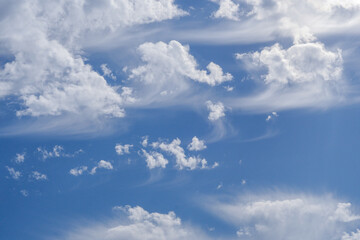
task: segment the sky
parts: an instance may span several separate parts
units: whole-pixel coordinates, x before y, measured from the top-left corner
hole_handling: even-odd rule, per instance
[[[98,0],[0,0],[0,239],[13,240],[173,240],[188,239],[211,240],[305,240],[360,240],[360,141],[360,86],[359,82],[360,24],[360,2],[355,0]]]

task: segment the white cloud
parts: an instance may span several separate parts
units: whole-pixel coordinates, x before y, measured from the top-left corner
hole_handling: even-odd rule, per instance
[[[111,220],[107,223],[95,223],[92,225],[77,226],[76,228],[71,230],[63,236],[62,236],[57,239],[68,240],[96,240],[100,239],[109,240],[116,240],[120,239],[133,240],[171,240],[192,239],[196,239],[200,240],[209,239],[204,233],[189,225],[182,223],[181,219],[176,216],[174,212],[170,212],[165,214],[155,212],[151,213],[138,206],[134,207],[127,206],[123,207],[114,207],[115,212],[119,210],[127,215],[126,221],[120,221],[121,217]]]
[[[274,26],[270,25],[271,30],[275,32],[276,30],[281,31],[283,35],[290,34],[295,34],[305,27],[319,33],[338,30],[342,27],[349,29],[359,24],[353,21],[359,17],[360,3],[356,0],[341,1],[333,0],[312,0],[298,1],[276,0],[210,0],[219,4],[219,9],[211,15],[218,18],[225,18],[236,21],[241,21],[244,27],[250,27],[246,22],[251,22],[256,27],[259,22],[264,25],[268,22],[276,25]],[[326,22],[331,23],[327,27]],[[342,22],[337,21],[340,18]],[[240,9],[240,3],[242,6]]]
[[[155,152],[151,152],[149,154],[146,150],[142,149],[142,152],[146,159],[147,165],[148,168],[151,169],[158,167],[165,168],[168,163],[168,160],[164,158],[164,157],[161,153]]]
[[[24,190],[20,190],[20,192],[24,197],[28,197],[29,196],[29,192],[28,191],[23,189]]]
[[[204,140],[199,140],[195,135],[192,139],[192,142],[188,145],[188,149],[191,151],[200,151],[205,149],[208,147],[205,144]]]
[[[248,54],[237,54],[237,59],[241,59],[255,67],[265,67],[267,70],[267,74],[263,76],[265,84],[294,84],[310,82],[319,82],[336,81],[340,79],[342,72],[342,60],[341,51],[339,50],[333,52],[326,49],[322,43],[318,42],[310,42],[295,44],[287,49],[283,49],[278,43],[270,47],[266,47],[260,52],[256,52]]]
[[[83,44],[90,41],[96,35],[103,36],[133,25],[161,21],[188,14],[176,6],[173,0],[121,0],[97,2],[91,1],[74,1],[68,0],[51,2],[43,1],[19,0],[11,11],[6,12],[0,22],[1,47],[6,50],[6,56],[13,56],[14,60],[5,64],[0,71],[0,98],[14,96],[18,98],[22,108],[17,111],[17,116],[43,116],[78,115],[70,119],[81,119],[85,121],[103,116],[112,117],[124,117],[123,105],[126,100],[117,86],[110,86],[104,78],[92,69],[90,65],[84,62],[84,58],[81,56]]]
[[[18,180],[21,176],[21,172],[19,171],[17,171],[13,168],[11,168],[7,166],[6,167],[10,175],[13,179]]]
[[[86,166],[79,166],[81,167],[77,167],[70,170],[69,173],[74,176],[79,176],[81,175],[88,170],[88,167]]]
[[[207,71],[198,69],[198,65],[194,57],[188,52],[190,51],[189,46],[184,46],[180,43],[174,40],[172,40],[167,44],[163,42],[152,43],[148,42],[139,46],[138,51],[146,64],[131,70],[130,78],[138,78],[146,84],[152,84],[156,86],[157,94],[169,90],[169,91],[173,90],[180,91],[188,88],[185,79],[190,79],[194,81],[208,84],[213,86],[232,80],[232,75],[228,73],[224,74],[222,68],[218,65],[212,62],[209,63],[207,67]]]
[[[149,136],[148,138],[148,136],[144,136],[143,138],[142,136],[142,140],[141,144],[143,147],[147,147],[148,143]]]
[[[44,160],[48,158],[59,157],[61,156],[64,149],[63,147],[59,145],[56,145],[54,146],[52,151],[47,151],[47,150],[40,147],[37,148],[38,152],[40,152],[42,155],[42,157]]]
[[[33,171],[31,175],[29,176],[32,178],[39,181],[40,180],[47,180],[47,176],[46,175],[41,173],[37,171]]]
[[[100,160],[95,168],[94,166],[90,172],[90,174],[94,175],[96,173],[97,169],[102,169],[113,170],[113,167],[111,163],[107,161],[103,160]]]
[[[224,86],[224,89],[229,92],[233,91],[234,89],[234,87],[228,86]]]
[[[130,148],[134,146],[133,145],[127,144],[123,145],[119,144],[116,144],[115,149],[117,154],[119,155],[130,154]]]
[[[226,18],[232,20],[239,20],[240,11],[239,10],[239,4],[234,3],[232,0],[211,0],[219,4],[219,9],[215,12],[211,13],[214,18]]]
[[[207,205],[212,212],[226,221],[238,227],[237,235],[243,239],[265,239],[269,240],[288,239],[300,240],[307,239],[327,240],[330,239],[340,239],[344,232],[354,227],[354,222],[360,220],[360,215],[356,214],[352,212],[350,203],[342,203],[330,196],[323,196],[296,194],[277,193],[249,195],[243,195],[228,201],[217,199],[207,200]]]
[[[278,116],[277,112],[273,112],[267,116],[266,120],[267,122],[273,119],[278,117],[279,115]]]
[[[223,104],[223,103],[220,102],[214,103],[210,101],[207,101],[206,103],[207,107],[210,112],[208,118],[211,121],[215,121],[225,116],[225,108]]]
[[[232,99],[230,105],[234,107],[246,108],[252,110],[265,111],[283,109],[307,107],[315,107],[322,108],[343,102],[345,97],[346,82],[342,78],[343,63],[341,51],[339,50],[332,51],[325,48],[323,44],[319,42],[308,42],[304,43],[296,43],[287,49],[284,49],[278,44],[265,48],[258,52],[241,54],[237,54],[236,57],[244,62],[247,69],[256,79],[256,75],[263,74],[259,77],[264,81],[257,82],[261,91],[248,97],[244,97],[236,99]]]
[[[110,68],[108,68],[107,64],[103,64],[100,66],[102,71],[103,71],[103,75],[109,77],[114,80],[116,80],[116,77],[113,73]]]
[[[181,170],[185,168],[189,169],[190,170],[195,170],[196,168],[200,168],[204,169],[207,168],[207,160],[198,156],[194,157],[195,156],[187,157],[184,150],[181,146],[180,147],[181,141],[179,138],[175,138],[171,143],[159,142],[155,142],[151,145],[155,148],[159,148],[162,150],[175,156],[176,160],[176,166]]]
[[[358,228],[356,232],[346,233],[342,236],[341,240],[359,240],[360,238],[360,231]]]
[[[18,163],[23,163],[25,159],[25,155],[27,154],[23,153],[24,154],[17,153],[15,158],[15,162]]]

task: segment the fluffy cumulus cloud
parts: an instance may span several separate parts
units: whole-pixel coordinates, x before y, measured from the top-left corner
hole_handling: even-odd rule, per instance
[[[339,104],[344,100],[346,93],[346,82],[342,79],[343,61],[341,51],[337,49],[333,50],[329,50],[320,42],[304,42],[296,43],[285,50],[280,44],[276,44],[270,47],[266,47],[260,51],[236,55],[237,59],[241,60],[249,72],[253,74],[254,78],[260,77],[263,82],[259,82],[263,90],[248,98],[244,98],[238,101],[238,104],[252,108],[272,110],[278,109],[304,107],[325,107],[334,104]]]
[[[356,240],[360,239],[360,231],[358,228],[356,232],[346,233],[345,233],[341,239],[342,240]]]
[[[8,171],[10,175],[13,179],[18,180],[21,176],[21,172],[19,171],[17,171],[13,168],[6,166],[6,168]]]
[[[342,71],[342,64],[343,62],[340,50],[333,51],[327,50],[323,44],[319,42],[309,42],[296,44],[287,49],[283,49],[278,43],[270,47],[266,47],[261,51],[248,54],[236,54],[237,59],[245,60],[248,63],[260,67],[265,67],[267,70],[264,80],[266,84],[294,84],[310,82],[322,82],[320,83],[335,81],[340,79]]]
[[[339,0],[312,0],[298,1],[276,0],[211,0],[219,5],[218,10],[212,13],[212,16],[219,18],[225,18],[236,21],[252,21],[252,23],[269,21],[273,23],[275,22],[279,23],[275,27],[282,31],[286,34],[284,30],[288,30],[291,34],[298,31],[302,28],[299,26],[305,26],[317,32],[335,31],[338,27],[343,26],[348,29],[359,24],[352,20],[359,18],[360,3],[356,0],[347,0],[343,1]],[[335,25],[326,26],[327,21],[328,21]],[[342,18],[342,22],[336,21]],[[314,19],[318,19],[318,21],[313,21]]]
[[[152,143],[153,148],[158,148],[176,157],[176,165],[180,170],[185,169],[194,170],[198,168],[202,168],[203,169],[207,168],[207,162],[205,158],[202,158],[198,156],[193,156],[187,157],[184,150],[185,149],[180,146],[181,145],[181,141],[178,137],[171,142],[172,143],[160,142],[156,142]]]
[[[205,149],[208,147],[205,145],[205,141],[203,140],[198,139],[195,135],[192,139],[192,142],[188,145],[188,149],[191,151],[200,151]]]
[[[146,160],[147,166],[150,169],[156,168],[158,167],[165,168],[168,163],[168,160],[160,153],[152,151],[153,152],[148,153],[146,150],[142,149],[143,156],[144,156]]]
[[[88,118],[101,116],[124,117],[124,110],[122,106],[126,100],[123,95],[125,90],[115,86],[110,86],[103,76],[94,71],[90,65],[86,63],[80,54],[82,39],[86,39],[89,34],[100,34],[112,32],[122,27],[160,21],[187,14],[177,7],[172,0],[149,0],[145,1],[135,0],[95,1],[69,0],[55,1],[42,1],[19,0],[9,5],[0,22],[1,47],[5,50],[6,56],[13,55],[13,60],[6,63],[0,70],[0,99],[10,96],[17,97],[22,108],[17,111],[18,116],[28,115],[33,116],[54,116],[66,114],[79,114]],[[105,75],[110,73],[104,71]]]
[[[86,172],[88,169],[88,167],[86,166],[79,166],[81,167],[77,167],[70,170],[69,173],[70,174],[74,176],[79,176]]]
[[[219,9],[211,15],[215,18],[225,18],[233,20],[239,20],[240,11],[239,8],[239,4],[237,4],[231,0],[211,0],[214,2],[219,4]]]
[[[146,64],[131,70],[130,78],[139,80],[147,85],[152,85],[153,89],[151,90],[152,94],[163,95],[175,95],[180,93],[189,88],[187,79],[190,79],[196,82],[205,83],[211,86],[215,86],[224,82],[232,80],[232,75],[228,73],[224,73],[220,66],[212,62],[207,65],[207,70],[200,70],[194,57],[188,52],[190,51],[189,46],[185,46],[174,40],[167,43],[161,42],[153,43],[147,42],[138,47],[138,51],[142,59]]]
[[[272,193],[264,195],[248,195],[235,198],[229,201],[217,200],[212,201],[208,206],[212,212],[238,228],[237,235],[240,239],[266,239],[270,240],[283,239],[292,239],[296,240],[309,239],[325,240],[332,239],[355,239],[357,233],[343,233],[354,227],[354,223],[359,223],[360,219],[360,215],[353,212],[350,203],[343,203],[336,199],[330,196],[315,196],[298,194],[294,195],[282,193]]]
[[[42,157],[44,160],[48,158],[59,157],[61,156],[64,149],[63,147],[59,145],[55,145],[52,150],[53,151],[49,151],[43,148],[39,147],[37,149],[38,152],[42,154]]]
[[[17,153],[15,158],[15,162],[18,163],[23,163],[25,160],[25,156],[26,154],[25,153],[19,154],[21,153]]]
[[[159,213],[155,212],[151,213],[138,206],[134,207],[127,206],[123,207],[113,207],[116,212],[126,213],[126,221],[121,221],[117,219],[113,219],[107,224],[95,223],[91,226],[79,226],[75,229],[70,231],[60,238],[57,239],[86,240],[96,240],[100,239],[109,240],[125,239],[130,240],[169,240],[192,239],[197,239],[202,240],[209,239],[204,233],[197,229],[188,225],[182,223],[181,219],[177,217],[174,212],[164,213]]]
[[[120,145],[122,144],[116,144],[115,149],[116,153],[119,155],[130,154],[130,148],[134,146],[130,144]]]
[[[209,111],[208,119],[211,121],[215,121],[223,117],[225,117],[225,107],[222,102],[213,103],[212,101],[207,101],[206,104]]]
[[[98,166],[93,167],[90,172],[90,174],[94,175],[97,171],[99,169],[113,170],[113,164],[112,166],[111,162],[103,160],[100,160],[97,165]]]
[[[47,179],[47,175],[44,174],[37,171],[33,171],[31,175],[29,176],[32,178],[38,181],[47,180],[48,178]]]

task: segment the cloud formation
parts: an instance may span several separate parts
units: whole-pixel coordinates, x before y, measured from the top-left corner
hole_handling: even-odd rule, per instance
[[[206,104],[209,111],[208,119],[211,121],[215,121],[223,117],[225,117],[225,108],[222,102],[213,103],[212,101],[207,101]]]
[[[132,240],[170,240],[193,239],[197,239],[202,240],[209,239],[204,233],[191,226],[183,224],[180,218],[178,218],[174,212],[165,213],[149,212],[138,206],[134,207],[126,206],[124,207],[114,207],[114,211],[126,214],[126,220],[122,222],[120,216],[106,223],[94,223],[91,227],[91,225],[78,226],[76,229],[72,229],[68,232],[59,238],[55,238],[53,239],[74,240],[96,240],[100,239],[109,240],[123,239]]]
[[[269,240],[284,239],[295,239],[293,240],[310,239],[324,240],[333,239],[345,239],[356,235],[356,233],[348,234],[344,234],[344,232],[351,230],[355,222],[360,223],[360,215],[353,212],[350,203],[344,203],[330,196],[277,193],[264,194],[246,195],[230,198],[230,202],[217,199],[208,204],[209,209],[216,215],[220,217],[224,220],[238,227],[237,236],[241,239],[265,239]]]
[[[94,71],[91,65],[85,62],[81,54],[83,39],[88,39],[88,35],[110,33],[122,28],[134,25],[161,21],[188,14],[176,6],[173,0],[126,0],[104,1],[100,3],[93,1],[41,1],[19,0],[9,5],[0,22],[1,47],[5,49],[7,55],[13,56],[14,60],[7,62],[0,71],[0,99],[10,96],[15,96],[19,101],[21,108],[15,113],[19,116],[56,116],[70,114],[92,119],[103,116],[119,118],[124,116],[123,104],[127,101],[125,89],[109,85],[103,76]],[[105,75],[111,74],[106,70]]]
[[[188,145],[188,149],[191,151],[200,151],[205,149],[208,147],[205,145],[205,141],[203,140],[198,139],[195,135],[192,139],[192,142]]]
[[[142,149],[143,156],[145,157],[147,163],[147,167],[150,169],[156,168],[158,167],[162,168],[166,168],[167,163],[168,165],[168,160],[164,158],[164,157],[161,153],[155,152],[153,151],[148,153],[146,150]]]
[[[180,145],[181,145],[181,141],[178,137],[171,142],[172,143],[160,142],[156,142],[152,143],[153,148],[158,148],[176,157],[176,165],[180,170],[185,169],[194,170],[198,168],[202,168],[203,169],[207,168],[207,160],[198,156],[193,156],[187,157],[184,150]]]
[[[295,43],[286,50],[280,44],[276,44],[270,47],[266,47],[260,51],[248,53],[237,54],[236,58],[244,63],[245,67],[252,75],[255,80],[258,79],[262,80],[257,82],[259,90],[254,94],[250,96],[232,100],[231,106],[261,111],[271,111],[295,108],[314,107],[322,108],[342,103],[346,97],[346,81],[342,78],[343,62],[341,51],[338,49],[333,51],[329,50],[320,42],[303,42],[299,43]]]

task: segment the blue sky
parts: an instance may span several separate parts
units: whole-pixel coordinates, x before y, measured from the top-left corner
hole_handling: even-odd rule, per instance
[[[359,47],[360,3],[356,0],[296,1],[274,0],[142,0],[70,1],[19,0],[0,2],[0,174],[0,239],[82,240],[115,239],[229,239],[360,240],[360,191],[356,184],[360,181],[359,102]]]

